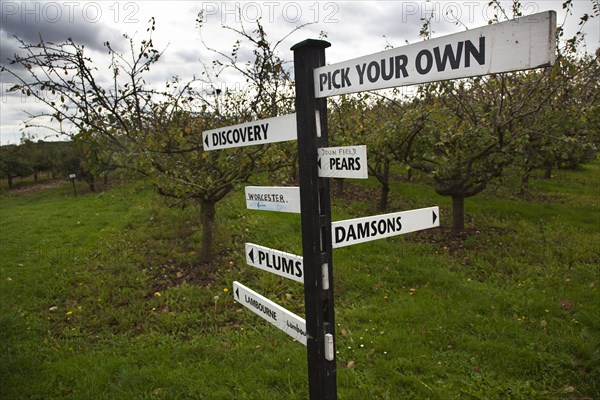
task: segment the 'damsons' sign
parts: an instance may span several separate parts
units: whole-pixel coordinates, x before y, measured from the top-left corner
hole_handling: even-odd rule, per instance
[[[374,216],[332,222],[332,248],[338,248],[399,235],[432,228],[439,226],[439,206],[432,207]]]

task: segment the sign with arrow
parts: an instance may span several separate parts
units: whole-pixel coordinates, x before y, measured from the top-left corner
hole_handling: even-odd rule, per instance
[[[368,179],[367,153],[367,149],[364,144],[359,146],[332,147],[318,148],[318,160],[317,164],[319,169],[319,177],[326,178],[343,178]]]
[[[319,98],[336,95],[462,78],[529,69],[554,65],[556,50],[556,11],[547,11],[462,32],[384,51],[343,62],[316,68],[314,74],[315,96]]]
[[[432,228],[439,226],[439,207],[425,208],[382,215],[332,222],[332,248],[338,248],[365,242]]]
[[[300,213],[300,192],[299,187],[277,187],[247,186],[245,189],[247,209],[261,210],[294,213]]]
[[[303,259],[302,257],[250,243],[245,243],[246,260],[248,265],[252,266],[301,283],[304,283]]]
[[[209,130],[203,132],[204,151],[264,144],[287,141],[297,140],[296,114],[289,114],[287,115],[259,120],[242,124]]]
[[[238,282],[233,282],[234,299],[247,308],[273,325],[286,333],[294,339],[306,346],[307,342],[306,329],[306,324],[305,320]]]

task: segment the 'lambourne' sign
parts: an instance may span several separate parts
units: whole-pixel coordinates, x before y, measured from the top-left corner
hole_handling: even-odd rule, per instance
[[[234,299],[247,308],[273,325],[286,333],[294,339],[306,346],[307,344],[306,323],[304,319],[289,311],[256,292],[238,282],[233,282]]]
[[[315,94],[317,98],[387,88],[521,70],[554,65],[555,60],[556,46],[556,11],[545,12],[429,40],[314,69]]]

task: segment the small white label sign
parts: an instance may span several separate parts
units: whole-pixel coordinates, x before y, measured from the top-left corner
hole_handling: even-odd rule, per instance
[[[305,320],[238,282],[233,282],[234,299],[247,308],[273,325],[286,333],[294,339],[306,346],[307,342],[306,328],[306,324]]]
[[[439,207],[425,208],[401,212],[334,222],[332,224],[332,247],[337,248],[380,239],[426,229],[437,227],[439,226]]]
[[[343,178],[368,179],[367,150],[365,145],[359,146],[331,147],[318,149],[318,157],[319,177],[328,178]]]
[[[296,113],[292,114],[259,120],[232,126],[203,131],[203,142],[205,151],[221,149],[265,144],[293,140],[297,140],[297,136]]]
[[[521,70],[550,66],[555,63],[556,43],[556,11],[544,12],[457,33],[396,48],[338,63],[314,69],[315,94],[317,98],[387,88]]]
[[[246,243],[245,246],[247,264],[271,273],[302,283],[304,282],[303,257],[268,248],[250,243]]]
[[[300,192],[299,187],[274,187],[248,186],[245,189],[247,209],[261,210],[294,213],[300,213]]]

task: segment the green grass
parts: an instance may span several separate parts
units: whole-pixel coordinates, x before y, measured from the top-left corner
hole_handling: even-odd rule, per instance
[[[232,300],[231,285],[236,279],[295,313],[303,315],[303,286],[245,265],[244,242],[250,242],[297,254],[301,254],[300,216],[246,210],[241,186],[218,207],[217,258],[210,266],[197,264],[201,233],[198,208],[170,209],[142,182],[73,197],[70,184],[35,193],[1,192],[0,200],[0,399],[307,399],[306,349]],[[458,238],[449,233],[449,200],[438,196],[424,181],[392,183],[391,208],[441,207],[442,228],[334,250],[338,392],[340,399],[594,399],[600,397],[600,298],[599,291],[600,163],[596,162],[579,171],[558,171],[554,180],[535,180],[526,200],[513,195],[518,190],[509,179],[466,201],[469,234]],[[334,220],[375,214],[376,196],[371,202],[333,198]],[[374,190],[378,184],[371,179],[359,185]]]

